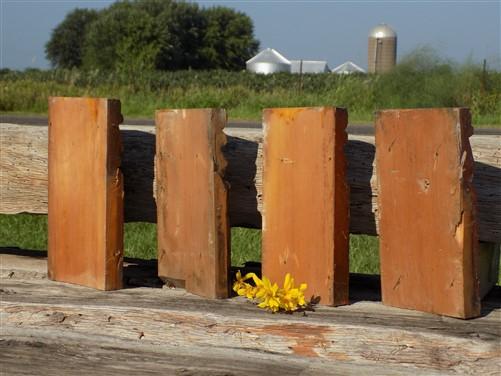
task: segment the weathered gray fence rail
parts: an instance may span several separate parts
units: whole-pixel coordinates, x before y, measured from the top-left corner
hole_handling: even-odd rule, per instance
[[[47,127],[6,124],[0,124],[0,213],[47,213]],[[226,177],[230,184],[230,218],[232,226],[261,228],[261,183],[262,132],[258,130],[227,129],[226,133],[230,136],[225,151],[228,162]],[[124,152],[122,167],[125,179],[125,217],[127,221],[156,221],[156,209],[153,195],[154,180],[155,128],[146,126],[123,126],[122,131]],[[501,136],[473,136],[470,140],[476,162],[474,180],[478,205],[479,236],[482,241],[501,243]],[[350,198],[350,233],[377,235],[377,185],[375,181],[374,136],[350,136],[346,151],[349,164],[348,177],[351,191]]]
[[[384,306],[379,301],[377,277],[352,275],[351,305],[340,307],[317,307],[315,312],[294,315],[268,314],[242,299],[208,300],[194,296],[181,289],[137,287],[106,293],[74,285],[52,282],[46,279],[47,266],[44,258],[16,256],[16,250],[5,250],[0,256],[0,317],[2,321],[2,338],[0,342],[0,363],[5,374],[49,374],[54,376],[78,374],[115,375],[120,369],[120,375],[153,374],[172,375],[242,375],[254,373],[272,375],[453,375],[461,374],[498,375],[499,366],[501,330],[500,326],[499,287],[483,305],[482,318],[466,321]],[[140,281],[140,264],[131,264],[125,267],[124,275]],[[157,275],[154,264],[150,274]]]

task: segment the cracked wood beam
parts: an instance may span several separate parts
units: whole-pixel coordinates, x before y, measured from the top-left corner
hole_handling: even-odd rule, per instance
[[[0,144],[2,148],[0,155],[0,213],[12,214],[25,212],[47,214],[47,127],[9,124],[2,123],[0,127]],[[230,183],[229,198],[229,213],[231,226],[261,228],[262,180],[262,132],[258,130],[234,129],[229,128],[224,131],[229,137],[224,153],[228,163],[225,178]],[[156,222],[156,209],[153,194],[154,179],[153,162],[155,151],[155,128],[148,126],[121,126],[121,133],[124,151],[122,161],[125,195],[125,221],[137,221]],[[501,243],[501,157],[501,136],[472,136],[470,140],[475,161],[474,177],[473,182],[477,196],[479,239],[486,242]],[[349,135],[346,151],[348,166],[348,182],[350,186],[350,233],[377,235],[377,189],[374,158],[375,154],[374,136]]]
[[[35,277],[33,273],[47,270],[43,257],[20,256],[12,249],[12,254],[0,253],[0,316],[2,320],[2,340],[0,344],[0,360],[4,374],[39,374],[40,368],[55,375],[90,374],[116,375],[119,368],[122,375],[157,373],[169,374],[169,363],[178,366],[182,375],[188,367],[194,374],[260,374],[264,375],[311,374],[311,364],[317,364],[317,375],[340,374],[369,375],[456,375],[460,374],[495,375],[499,373],[501,330],[499,323],[501,287],[497,288],[483,303],[481,318],[466,321],[450,319],[419,312],[392,308],[380,303],[378,276],[350,275],[352,305],[340,307],[318,307],[306,315],[270,315],[240,297],[228,300],[210,300],[197,298],[182,289],[165,289],[142,287],[125,289],[109,294],[68,284],[48,282],[41,273]],[[127,275],[155,275],[155,268],[148,262],[139,260],[125,269]],[[295,369],[299,361],[307,370]]]

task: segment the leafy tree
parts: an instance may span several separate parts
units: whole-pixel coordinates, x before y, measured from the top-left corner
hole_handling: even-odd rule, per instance
[[[84,67],[108,70],[134,71],[139,70],[150,70],[155,68],[157,55],[159,50],[159,37],[154,17],[130,2],[120,2],[114,4],[109,8],[101,12],[97,20],[90,25],[84,47]]]
[[[45,48],[46,56],[53,66],[64,68],[68,68],[79,67],[82,63],[82,49],[83,43],[89,24],[97,18],[98,12],[94,10],[82,9],[76,9],[69,13],[66,17],[52,32],[50,40],[47,42]]]
[[[137,0],[138,5],[156,17],[160,33],[161,50],[157,60],[157,68],[164,70],[173,70],[190,68],[197,69],[215,69],[213,68],[236,70],[244,68],[246,61],[256,53],[260,43],[253,37],[253,24],[251,19],[245,14],[226,7],[215,7],[207,9],[201,9],[197,4],[168,0]]]
[[[245,66],[245,62],[255,54],[259,46],[259,42],[253,37],[253,24],[251,19],[245,14],[226,7],[214,7],[205,10],[208,24],[205,32],[203,52],[208,63],[208,68],[221,68],[231,70],[241,69]]]
[[[161,49],[157,61],[157,68],[164,70],[174,70],[191,68],[194,69],[207,68],[202,51],[203,40],[207,22],[203,14],[197,4],[177,2],[172,2],[171,6],[158,15],[157,22],[161,31],[160,36]]]
[[[253,27],[251,19],[244,14],[225,7],[201,8],[196,4],[172,0],[133,0],[116,2],[109,7],[95,14],[94,19],[86,27],[84,33],[79,34],[79,43],[73,46],[80,59],[69,66],[82,66],[90,69],[117,70],[131,72],[156,69],[163,70],[198,69],[210,69],[219,68],[233,70],[244,68],[246,60],[256,52],[258,44],[253,35]],[[58,43],[59,35],[54,35],[49,43]],[[54,65],[68,68],[57,60]],[[58,28],[69,21],[71,13]]]

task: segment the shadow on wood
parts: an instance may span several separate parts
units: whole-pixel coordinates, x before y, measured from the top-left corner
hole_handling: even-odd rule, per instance
[[[501,222],[501,168],[477,161],[474,165],[474,174],[473,185],[475,189],[477,200],[477,214],[479,238],[482,240],[501,243],[501,229],[499,225]],[[501,142],[498,148],[498,158],[501,157]],[[487,233],[486,228],[492,229]]]
[[[238,137],[227,136],[227,143],[223,149],[223,153],[227,161],[227,165],[225,173],[225,180],[231,183],[229,190],[229,214],[231,227],[261,228],[261,214],[258,210],[258,193],[256,187],[257,168],[256,163],[258,156],[259,144],[255,142]]]
[[[347,179],[350,186],[350,233],[355,234],[377,235],[377,226],[375,212],[377,209],[375,204],[376,196],[372,194],[376,186],[373,182],[375,153],[375,147],[373,143],[365,142],[358,140],[348,140],[345,153],[346,153],[348,162],[347,171]]]
[[[156,207],[154,197],[154,167],[155,145],[155,134],[150,132],[135,130],[126,130],[121,130],[124,151],[123,156],[122,167],[124,178],[124,208],[125,221],[130,222],[145,222],[156,223]]]

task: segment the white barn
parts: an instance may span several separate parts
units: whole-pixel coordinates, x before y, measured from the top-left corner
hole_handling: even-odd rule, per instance
[[[264,74],[268,74],[280,72],[291,72],[291,62],[276,50],[271,48],[266,48],[250,59],[246,62],[246,66],[247,70],[256,73]]]
[[[328,65],[327,61],[302,60],[291,60],[291,73],[323,73],[330,72],[330,69]]]
[[[348,61],[332,69],[332,73],[341,74],[364,73],[366,73],[366,71],[362,68],[354,63],[350,61]]]

